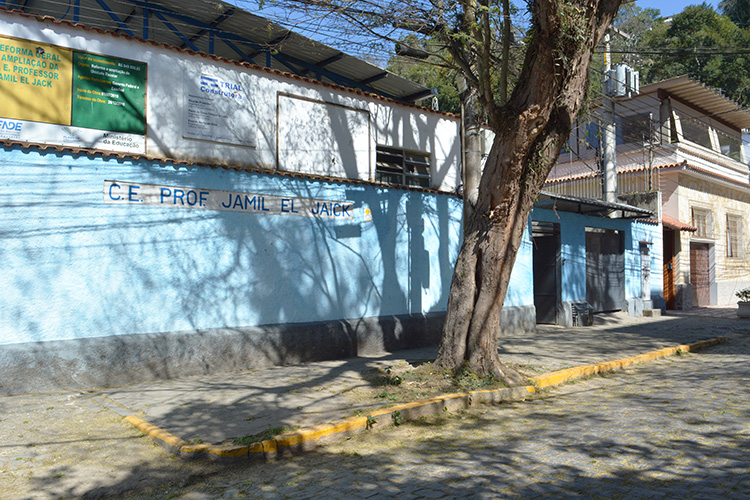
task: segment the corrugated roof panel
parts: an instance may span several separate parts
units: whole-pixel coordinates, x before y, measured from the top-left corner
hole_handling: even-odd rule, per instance
[[[119,23],[95,0],[80,0],[77,21],[87,26],[118,32],[124,27],[137,37],[142,38],[144,34],[143,11],[149,8],[152,12],[148,21],[148,39],[176,47],[191,48],[185,42],[185,38],[199,51],[234,60],[243,60],[243,56],[224,42],[216,38],[211,53],[208,32],[212,26],[228,33],[229,42],[246,55],[251,55],[254,63],[263,66],[267,65],[266,49],[274,51],[270,68],[297,73],[317,80],[319,71],[305,71],[305,66],[313,66],[340,55],[338,60],[323,67],[322,71],[336,74],[320,76],[322,81],[378,93],[386,97],[413,102],[408,96],[430,93],[428,88],[391,73],[386,78],[376,79],[384,70],[367,62],[342,53],[336,49],[289,31],[285,28],[225,2],[213,0],[161,0],[150,2],[138,0],[102,0],[109,10],[119,19]],[[28,0],[24,8],[24,12],[51,16],[59,20],[74,22],[76,10],[72,4],[62,4],[55,0]],[[181,33],[182,37],[165,24],[160,17]],[[244,39],[255,45],[244,43],[238,39]],[[278,59],[286,60],[286,65]]]
[[[639,89],[641,94],[652,93],[662,90],[700,109],[705,113],[707,118],[717,117],[739,129],[750,128],[750,111],[725,96],[718,91],[710,88],[686,76],[682,76],[643,86]]]

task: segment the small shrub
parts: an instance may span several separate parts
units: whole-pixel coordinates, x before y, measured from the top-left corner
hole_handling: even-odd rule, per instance
[[[390,393],[386,390],[384,390],[379,393],[376,394],[376,398],[384,399],[387,400],[392,401],[396,401],[399,397],[395,394]]]
[[[233,444],[244,445],[245,446],[270,439],[289,430],[287,427],[281,426],[277,427],[270,427],[264,431],[256,434],[243,436],[232,440]]]
[[[392,367],[388,366],[385,370],[385,374],[383,377],[383,384],[386,385],[395,385],[393,386],[399,385],[403,382],[403,378],[400,376],[392,373]]]
[[[394,425],[397,426],[401,425],[403,422],[403,416],[401,412],[402,411],[397,410],[391,414],[391,417]]]
[[[736,297],[738,297],[741,302],[750,302],[750,287],[740,290],[735,293]]]

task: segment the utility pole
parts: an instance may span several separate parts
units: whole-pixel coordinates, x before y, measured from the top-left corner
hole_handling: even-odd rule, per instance
[[[464,78],[459,76],[457,81],[461,102],[461,117],[463,160],[463,186],[464,208],[464,230],[468,229],[467,224],[477,204],[482,162],[482,147],[480,117],[478,109],[476,93],[472,88],[468,86]]]
[[[603,156],[602,160],[604,200],[608,202],[617,202],[616,146],[615,125],[614,90],[615,86],[612,81],[612,70],[610,50],[610,34],[608,30],[604,37],[604,42],[605,46],[603,67],[604,77],[603,86],[604,90],[603,105],[603,125],[602,129],[603,149]]]

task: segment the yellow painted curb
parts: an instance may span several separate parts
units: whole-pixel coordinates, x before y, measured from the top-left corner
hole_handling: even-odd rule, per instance
[[[495,403],[503,401],[523,401],[527,395],[532,394],[543,388],[561,384],[577,378],[619,369],[629,365],[672,355],[681,352],[690,352],[727,341],[723,336],[713,339],[661,349],[616,360],[570,368],[532,377],[533,385],[510,388],[471,391],[466,393],[454,393],[371,411],[365,416],[351,417],[328,424],[319,425],[282,434],[268,440],[246,446],[229,444],[219,445],[190,443],[135,416],[128,416],[124,419],[149,436],[173,454],[182,458],[191,459],[203,457],[218,461],[235,461],[241,459],[273,459],[279,455],[310,450],[321,440],[331,436],[362,431],[376,425],[376,417],[389,416],[405,421],[444,411],[470,407],[473,403]]]
[[[149,436],[166,449],[175,455],[179,454],[181,448],[189,444],[188,442],[133,415],[123,418],[142,432]]]
[[[646,353],[632,356],[616,360],[564,369],[533,377],[532,380],[537,388],[543,388],[561,384],[567,381],[591,375],[620,369],[630,365],[673,355],[679,352],[690,352],[726,341],[726,337],[716,337],[718,338],[688,344],[684,344],[672,347],[664,348]]]

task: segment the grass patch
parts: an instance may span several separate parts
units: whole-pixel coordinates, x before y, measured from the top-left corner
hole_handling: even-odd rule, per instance
[[[232,439],[232,443],[245,446],[274,438],[276,436],[290,431],[291,429],[284,426],[278,426],[276,427],[270,427],[263,431],[258,433],[244,436]]]
[[[394,402],[406,403],[425,399],[446,394],[479,390],[494,390],[508,387],[504,382],[493,377],[480,376],[465,367],[454,375],[436,366],[430,362],[422,362],[415,366],[405,361],[386,367],[368,371],[365,375],[365,379],[373,385],[369,388],[357,390],[352,395],[356,402],[366,403],[376,400],[382,400],[386,406]],[[535,374],[535,370],[529,369],[523,366],[511,365],[510,367],[529,378]]]

